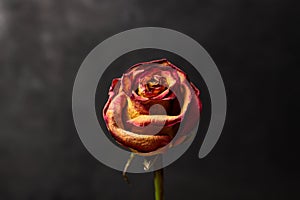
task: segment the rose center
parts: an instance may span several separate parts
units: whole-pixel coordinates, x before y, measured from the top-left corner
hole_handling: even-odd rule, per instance
[[[152,97],[156,96],[167,89],[168,85],[166,80],[164,77],[157,75],[152,76],[154,77],[149,78],[145,78],[140,82],[138,90],[138,94],[141,96],[146,97]]]

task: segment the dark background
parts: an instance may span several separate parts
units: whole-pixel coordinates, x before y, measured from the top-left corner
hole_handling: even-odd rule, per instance
[[[121,173],[105,166],[91,156],[80,141],[73,123],[71,105],[71,96],[73,84],[78,68],[85,57],[95,46],[108,37],[121,31],[142,26],[154,26],[170,28],[183,32],[198,41],[210,54],[219,68],[225,84],[228,98],[228,110],[226,122],[221,138],[211,153],[200,161],[197,156],[200,145],[195,141],[189,150],[178,160],[165,169],[165,187],[166,199],[299,199],[299,169],[296,163],[298,142],[292,135],[300,133],[296,131],[299,107],[299,87],[296,82],[299,72],[296,62],[296,51],[298,44],[296,29],[299,24],[296,1],[266,0],[255,1],[243,0],[166,1],[82,0],[71,1],[53,0],[0,0],[0,132],[0,200],[19,199],[153,199],[152,174],[129,174],[132,185],[128,185],[122,180]]]

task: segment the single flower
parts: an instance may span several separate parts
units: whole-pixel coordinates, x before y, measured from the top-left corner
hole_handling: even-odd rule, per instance
[[[152,152],[161,149],[167,145],[177,145],[184,141],[198,122],[198,117],[193,117],[201,111],[202,105],[199,96],[200,92],[189,80],[183,71],[165,59],[161,59],[134,65],[125,72],[121,78],[113,79],[109,92],[109,98],[103,110],[103,116],[109,131],[115,140],[120,144],[135,152],[146,153]],[[182,122],[183,128],[178,128]],[[176,141],[174,138],[177,134]]]

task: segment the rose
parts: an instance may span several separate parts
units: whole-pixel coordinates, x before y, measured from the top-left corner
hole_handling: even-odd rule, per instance
[[[109,98],[103,110],[103,117],[106,123],[107,128],[115,140],[120,144],[131,149],[132,151],[146,153],[157,150],[169,144],[170,146],[180,144],[190,133],[198,121],[198,116],[202,106],[199,97],[199,91],[188,79],[186,74],[181,70],[165,59],[161,59],[134,65],[120,78],[113,79],[109,92]],[[177,134],[176,141],[171,141]],[[181,123],[183,128],[179,129]]]

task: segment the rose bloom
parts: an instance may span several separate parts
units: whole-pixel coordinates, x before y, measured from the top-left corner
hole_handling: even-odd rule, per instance
[[[126,71],[121,78],[113,79],[109,92],[109,98],[103,110],[103,116],[107,127],[112,136],[118,143],[134,152],[147,153],[161,149],[169,144],[169,147],[182,143],[192,131],[199,119],[199,114],[201,110],[202,106],[199,96],[200,92],[188,79],[186,74],[181,70],[165,59],[161,59],[143,63],[136,64]]]

